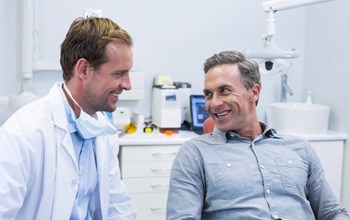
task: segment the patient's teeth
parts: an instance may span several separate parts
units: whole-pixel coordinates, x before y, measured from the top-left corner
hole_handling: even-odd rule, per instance
[[[217,113],[217,116],[220,116],[218,117],[223,116],[228,114],[228,112],[223,112],[221,113]]]

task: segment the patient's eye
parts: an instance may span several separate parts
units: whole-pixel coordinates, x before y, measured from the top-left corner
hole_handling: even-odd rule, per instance
[[[206,98],[206,99],[210,99],[212,97],[212,93],[208,91],[205,91],[204,94]]]
[[[227,95],[231,93],[231,90],[227,87],[224,87],[220,88],[220,94],[223,95]]]

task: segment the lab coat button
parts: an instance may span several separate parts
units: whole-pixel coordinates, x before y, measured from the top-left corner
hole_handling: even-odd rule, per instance
[[[262,164],[260,165],[261,169],[264,169],[264,165]]]
[[[267,189],[266,192],[268,194],[270,194],[271,190],[270,192],[270,189]]]
[[[72,182],[72,185],[77,185],[78,182],[75,178]]]

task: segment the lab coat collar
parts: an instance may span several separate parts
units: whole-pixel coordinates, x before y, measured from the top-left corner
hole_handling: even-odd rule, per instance
[[[49,96],[51,97],[50,100],[52,102],[52,106],[53,122],[55,125],[56,126],[64,130],[68,131],[68,125],[66,117],[66,111],[65,113],[64,103],[63,99],[66,98],[63,96],[63,92],[61,88],[61,85],[62,87],[63,83],[56,83],[51,89],[48,95]],[[61,120],[64,118],[66,120]]]

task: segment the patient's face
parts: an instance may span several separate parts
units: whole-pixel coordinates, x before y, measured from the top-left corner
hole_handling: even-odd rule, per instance
[[[240,72],[238,68],[237,64],[225,64],[223,65],[215,66],[208,71],[205,77],[204,84],[204,93],[206,97],[206,106],[210,115],[211,115],[214,120],[217,127],[221,130],[228,130],[238,132],[250,125],[250,120],[253,113],[255,114],[255,105],[252,101],[253,92],[249,89],[246,89],[242,81]]]

